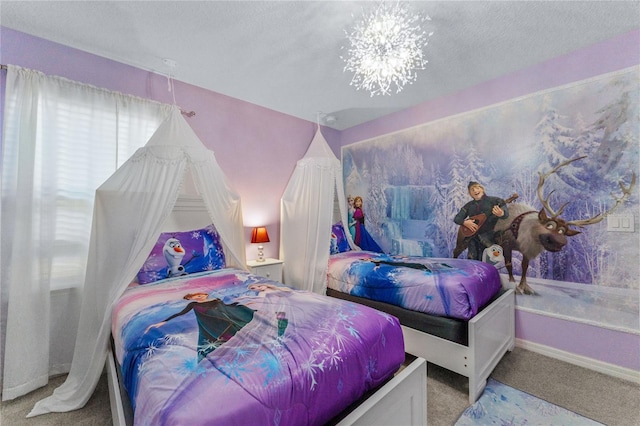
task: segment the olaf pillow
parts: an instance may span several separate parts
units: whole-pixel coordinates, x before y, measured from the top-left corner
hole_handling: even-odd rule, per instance
[[[137,275],[138,284],[145,284],[168,278],[178,277],[198,272],[208,271],[225,268],[226,264],[223,249],[217,232],[213,224],[201,229],[183,232],[176,232],[162,233],[159,237],[150,254]]]
[[[350,251],[351,249],[345,235],[344,229],[341,221],[340,221],[332,225],[331,234],[330,254],[335,254]]]

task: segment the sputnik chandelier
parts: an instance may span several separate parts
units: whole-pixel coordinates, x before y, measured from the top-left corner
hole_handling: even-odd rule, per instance
[[[342,57],[346,64],[344,70],[355,73],[349,85],[355,86],[357,90],[367,90],[372,95],[390,95],[393,88],[397,94],[408,84],[415,82],[417,78],[416,71],[424,69],[427,62],[423,55],[423,50],[426,46],[433,32],[427,34],[422,27],[425,22],[430,20],[430,16],[413,13],[399,3],[392,4],[382,3],[353,27],[351,32],[345,31],[349,44],[346,57]]]

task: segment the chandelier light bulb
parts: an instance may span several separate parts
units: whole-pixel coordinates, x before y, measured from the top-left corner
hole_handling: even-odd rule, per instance
[[[423,23],[430,20],[429,16],[412,13],[398,3],[391,5],[382,2],[376,9],[356,24],[351,32],[345,31],[348,42],[346,57],[342,57],[346,64],[344,71],[354,73],[350,84],[360,90],[367,90],[372,95],[390,95],[393,88],[398,94],[405,85],[413,83],[417,78],[417,70],[424,69],[427,62],[423,55],[423,51],[427,44],[432,32],[427,34],[422,28]]]

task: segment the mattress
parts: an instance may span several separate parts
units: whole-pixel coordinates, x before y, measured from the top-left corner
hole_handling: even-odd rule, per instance
[[[303,291],[293,290],[279,283],[235,269],[225,269],[128,287],[113,310],[112,332],[116,358],[134,415],[134,424],[237,424],[288,425],[324,424],[370,390],[383,383],[397,371],[405,359],[402,331],[397,318],[365,306]]]
[[[500,276],[497,269],[490,264],[474,260],[443,258],[431,258],[412,256],[396,256],[364,251],[349,251],[330,255],[327,279],[328,288],[355,296],[373,300],[432,315],[465,320],[472,318],[501,288]]]

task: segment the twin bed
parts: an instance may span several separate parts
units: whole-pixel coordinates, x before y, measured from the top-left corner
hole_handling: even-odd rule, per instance
[[[403,331],[396,317],[361,305],[299,290],[245,272],[244,239],[240,197],[229,187],[212,151],[206,149],[175,106],[167,119],[147,142],[96,191],[88,264],[74,360],[67,380],[50,396],[38,402],[29,416],[81,408],[93,391],[106,362],[114,425],[145,424],[368,424],[426,424],[426,360],[419,358],[406,359]]]
[[[474,403],[481,394],[492,371],[505,353],[512,350],[515,344],[515,297],[512,289],[502,289],[501,278],[496,268],[490,264],[478,261],[446,258],[429,258],[410,256],[392,256],[384,254],[350,249],[340,223],[332,227],[332,241],[327,277],[327,295],[363,304],[397,317],[402,325],[406,352],[423,358],[428,361],[469,378],[469,402]]]
[[[222,248],[218,244],[214,227],[194,231],[162,234],[134,282],[123,293],[113,310],[111,355],[108,362],[114,424],[249,424],[272,425],[333,424],[383,424],[400,421],[404,424],[426,424],[426,362],[420,358],[406,364],[402,330],[397,319],[390,315],[361,305],[291,288],[243,270],[225,267]],[[179,265],[172,268],[167,253],[167,246],[182,256]]]

